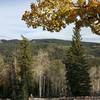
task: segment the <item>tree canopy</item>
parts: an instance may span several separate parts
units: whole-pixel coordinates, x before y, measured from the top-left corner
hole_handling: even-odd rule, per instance
[[[36,28],[40,26],[44,27],[43,28],[43,30],[48,30],[46,31],[54,32],[54,31],[58,32],[62,29],[66,27],[66,25],[68,25],[72,23],[75,23],[75,26],[79,28],[84,27],[90,27],[93,33],[100,35],[100,4],[99,0],[78,0],[76,4],[73,0],[41,0],[36,3],[32,3],[31,6],[31,10],[29,11],[25,11],[25,12],[22,17],[22,20],[24,20],[28,26],[29,27]],[[86,2],[87,1],[89,2]]]

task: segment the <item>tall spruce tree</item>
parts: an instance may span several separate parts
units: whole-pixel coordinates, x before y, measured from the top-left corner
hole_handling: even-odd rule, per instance
[[[71,46],[68,51],[67,58],[66,69],[67,67],[67,77],[68,81],[69,93],[72,93],[69,95],[76,96],[86,96],[90,95],[91,90],[90,79],[88,71],[89,69],[88,63],[86,59],[85,50],[82,45],[81,42],[82,39],[80,33],[80,29],[74,28],[74,34],[72,40]]]
[[[31,46],[29,41],[24,37],[22,36],[23,39],[20,41],[19,51],[18,60],[18,64],[20,68],[21,83],[21,94],[20,92],[21,95],[20,100],[28,100],[28,97],[31,92],[31,86],[32,82],[31,84],[32,80],[32,75],[31,71],[32,61]]]

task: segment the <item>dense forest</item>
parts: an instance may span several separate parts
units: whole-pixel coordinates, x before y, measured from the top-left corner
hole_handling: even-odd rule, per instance
[[[25,60],[26,67],[27,69],[27,65],[30,66],[31,74],[33,75],[28,76],[27,80],[28,79],[34,83],[30,85],[30,90],[34,97],[60,97],[69,95],[66,84],[67,83],[66,78],[66,66],[65,62],[67,58],[67,52],[68,50],[71,46],[71,41],[58,40],[52,39],[42,39],[40,40],[31,40],[30,43],[31,47],[30,51],[27,51],[29,55],[27,56],[29,57],[28,60],[30,61]],[[22,66],[24,61],[24,59],[22,62],[23,57],[21,51],[19,53],[19,48],[21,48],[23,52],[24,42],[20,43],[20,40],[1,40],[0,43],[0,87],[0,97],[12,97],[18,98],[14,95],[16,94],[14,90],[16,89],[20,92],[21,91],[20,76],[22,72],[24,71],[20,72],[19,66]],[[99,74],[100,70],[100,44],[98,43],[81,42],[85,49],[85,52],[90,69],[89,71],[91,79],[92,89],[92,95],[99,95],[100,89],[100,78]],[[26,91],[25,87],[23,87],[23,91],[25,89]],[[31,53],[32,55],[32,62],[31,59]],[[25,84],[25,78],[24,80],[23,78],[23,80]],[[27,98],[27,95],[24,96]],[[31,62],[31,66],[30,64],[29,62]],[[29,48],[25,49],[28,50],[28,49]],[[27,94],[27,93],[28,92],[24,93]],[[19,93],[18,94],[22,94],[20,93]]]

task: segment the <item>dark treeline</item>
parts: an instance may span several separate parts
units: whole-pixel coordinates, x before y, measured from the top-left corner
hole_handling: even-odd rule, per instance
[[[24,37],[23,36],[21,41],[14,40],[16,41],[8,41],[6,42],[5,40],[1,41],[0,46],[0,98],[12,98],[12,100],[27,100],[27,98],[31,95],[33,95],[33,97],[50,97],[48,98],[55,97],[76,96],[84,96],[95,95],[99,95],[100,89],[100,53],[99,48],[100,50],[100,44],[92,43],[82,43],[81,41],[81,37],[79,33],[80,30],[75,29],[73,37],[72,42],[61,41],[57,40],[46,40],[38,40],[40,41],[35,40],[31,41],[31,42]]]

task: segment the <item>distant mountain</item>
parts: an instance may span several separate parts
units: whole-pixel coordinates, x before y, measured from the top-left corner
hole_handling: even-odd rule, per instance
[[[40,48],[45,48],[49,46],[50,45],[64,47],[69,47],[71,43],[71,41],[64,40],[50,39],[33,39],[35,40],[31,40],[31,42],[34,49],[35,47],[34,51],[36,48],[36,50]],[[4,55],[8,55],[12,53],[18,46],[19,42],[20,41],[16,39],[14,40],[0,40],[0,54]],[[85,47],[87,52],[91,55],[93,56],[100,57],[100,43],[96,43],[82,42],[82,43]]]
[[[44,43],[55,43],[66,44],[64,43],[70,44],[72,42],[68,40],[64,40],[54,39],[34,39],[30,41],[33,42],[41,43],[39,42]],[[12,42],[17,43],[21,40],[16,39],[10,40],[6,40],[2,39],[1,38],[0,43],[3,43],[10,42],[8,43]],[[96,45],[94,44],[99,45],[100,43],[96,43],[92,42],[94,43],[90,42],[83,42],[81,43],[88,45],[89,44]]]

